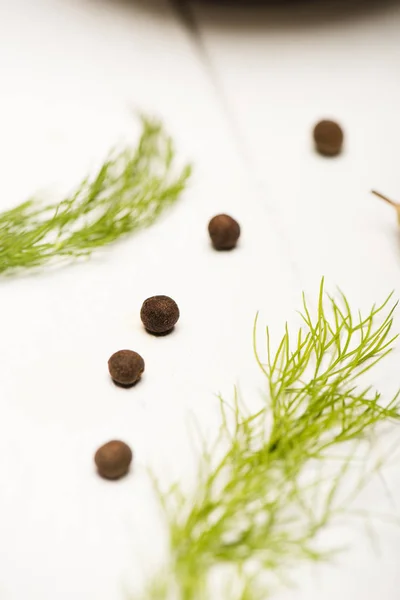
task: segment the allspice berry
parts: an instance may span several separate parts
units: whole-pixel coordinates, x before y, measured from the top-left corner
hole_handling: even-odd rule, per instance
[[[236,245],[241,233],[240,227],[237,221],[228,215],[224,214],[220,214],[212,218],[208,226],[209,234],[213,245],[216,250],[232,250]]]
[[[126,475],[129,470],[133,455],[129,446],[125,443],[121,441],[113,440],[100,447],[96,453],[94,459],[99,475],[104,478],[112,480],[118,479]]]
[[[180,311],[175,301],[167,296],[159,295],[146,299],[142,306],[140,316],[146,330],[150,333],[157,335],[164,335],[172,331],[180,316]]]
[[[111,377],[115,383],[124,386],[132,386],[139,381],[145,368],[145,364],[143,358],[136,352],[129,350],[120,350],[112,355],[109,360],[108,363],[109,372]]]
[[[332,157],[338,155],[342,150],[344,138],[344,134],[340,125],[335,122],[328,120],[322,120],[314,127],[313,135],[317,151],[322,155]]]

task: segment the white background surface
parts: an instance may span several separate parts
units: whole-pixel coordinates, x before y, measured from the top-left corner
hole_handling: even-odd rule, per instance
[[[114,142],[137,135],[131,109],[138,107],[162,117],[177,143],[181,158],[195,163],[194,177],[183,201],[152,228],[106,250],[86,264],[1,281],[0,473],[0,598],[6,600],[117,600],[139,582],[155,557],[161,538],[145,469],[152,464],[167,478],[188,476],[192,465],[187,430],[191,412],[211,431],[217,415],[214,394],[221,391],[228,398],[237,382],[246,398],[259,394],[262,384],[252,355],[251,332],[255,311],[261,309],[261,323],[269,323],[275,333],[299,306],[301,289],[316,293],[321,275],[344,289],[352,301],[364,307],[398,289],[400,249],[394,213],[367,194],[371,186],[400,199],[397,144],[400,137],[400,5],[377,2],[374,9],[345,11],[339,19],[325,7],[311,11],[272,9],[253,12],[196,6],[188,7],[188,23],[166,2],[131,3],[102,0],[0,0],[0,153],[2,169],[1,208],[12,206],[36,190],[54,191],[69,188]],[[361,535],[339,564],[297,573],[299,588],[281,593],[281,599],[398,598],[400,531],[381,526],[381,555],[377,557]],[[174,336],[155,339],[143,333],[138,316],[143,299],[157,293],[172,295],[180,305],[182,317]],[[116,484],[104,483],[93,471],[92,456],[99,444],[116,437],[131,443],[136,461],[131,476]],[[132,391],[116,389],[109,380],[106,362],[113,351],[126,347],[139,351],[147,363],[143,382]],[[327,115],[338,119],[346,128],[346,151],[341,158],[329,162],[313,154],[309,131],[316,120]],[[210,216],[225,211],[238,218],[244,233],[236,252],[221,255],[210,250],[205,229]],[[377,386],[389,393],[398,385],[398,351],[387,362]],[[396,497],[400,487],[395,471],[390,480]],[[373,492],[365,503],[375,509]]]

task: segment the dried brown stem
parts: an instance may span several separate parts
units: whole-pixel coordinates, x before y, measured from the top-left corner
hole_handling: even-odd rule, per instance
[[[396,208],[400,208],[400,205],[394,201],[390,199],[386,196],[374,190],[371,190],[371,193],[388,203]]]

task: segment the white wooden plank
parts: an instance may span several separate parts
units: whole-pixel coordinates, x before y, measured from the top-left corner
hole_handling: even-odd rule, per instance
[[[262,321],[273,319],[273,329],[285,319],[300,290],[253,185],[248,178],[211,84],[188,36],[164,1],[151,10],[140,4],[82,0],[18,0],[0,3],[0,71],[1,75],[0,150],[2,169],[1,207],[12,206],[39,188],[49,193],[70,188],[81,175],[116,142],[136,137],[132,107],[160,114],[176,140],[182,160],[192,159],[196,167],[192,183],[183,203],[153,227],[84,264],[52,272],[0,281],[1,295],[0,469],[3,483],[0,498],[0,595],[3,600],[71,600],[126,598],[126,587],[139,584],[145,568],[157,558],[161,537],[144,466],[162,464],[165,477],[186,474],[192,466],[187,437],[187,421],[190,410],[211,429],[217,412],[213,394],[221,390],[229,397],[236,382],[258,395],[260,381],[252,354],[251,328],[256,309],[262,308]],[[114,486],[100,481],[93,472],[92,455],[98,445],[116,436],[125,439],[136,452],[133,476]],[[137,316],[143,299],[159,292],[176,297],[182,312],[180,326],[171,338],[153,339],[143,332]],[[130,394],[112,387],[105,367],[110,354],[123,346],[138,350],[147,361],[144,382]],[[233,212],[244,228],[241,248],[227,256],[211,251],[206,232],[208,218],[220,211]]]
[[[288,232],[288,240],[307,273],[315,265],[315,271],[328,273],[332,263],[341,282],[348,272],[351,280],[370,279],[371,271],[378,276],[388,275],[390,260],[394,253],[393,216],[368,195],[371,186],[382,188],[396,197],[400,194],[396,185],[395,150],[400,126],[397,114],[400,86],[398,74],[400,58],[399,26],[400,12],[398,7],[385,5],[365,13],[360,12],[339,20],[325,3],[308,11],[292,8],[251,11],[199,9],[201,32],[225,97],[229,103],[240,134],[243,138],[264,190],[265,202],[279,210]],[[347,136],[346,153],[340,160],[321,159],[312,152],[310,131],[314,123],[323,116],[331,116],[343,123]]]
[[[237,134],[249,159],[249,170],[259,184],[260,200],[277,219],[286,245],[306,287],[315,286],[321,275],[342,287],[353,302],[365,306],[384,297],[392,289],[399,293],[399,246],[395,214],[368,194],[372,186],[400,199],[397,160],[397,143],[400,132],[398,109],[400,97],[400,9],[396,3],[325,3],[299,4],[252,9],[244,3],[238,7],[193,2],[202,47],[219,87],[222,102],[226,103]],[[398,596],[399,575],[394,558],[400,547],[398,530],[387,528],[382,533],[383,556],[378,559],[361,538],[353,551],[340,562],[340,570],[316,569],[300,578],[302,584],[298,593],[291,590],[284,598],[355,598],[374,598],[381,594],[390,599]],[[312,149],[311,132],[314,122],[325,117],[337,119],[346,130],[346,152],[336,160],[321,159]],[[375,383],[386,391],[398,386],[397,365],[400,353],[396,351]],[[391,484],[398,490],[398,477],[394,472]],[[366,504],[373,509],[375,501],[371,495]]]

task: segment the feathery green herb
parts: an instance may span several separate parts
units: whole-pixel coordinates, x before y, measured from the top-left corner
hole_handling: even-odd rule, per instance
[[[269,330],[266,331],[266,359],[264,363],[256,348],[256,358],[268,382],[268,402],[254,415],[245,410],[237,398],[231,407],[221,399],[221,435],[214,449],[205,451],[200,464],[198,482],[192,495],[185,493],[179,484],[174,484],[167,493],[159,492],[169,525],[171,556],[165,577],[160,577],[145,595],[153,600],[210,600],[217,597],[232,600],[261,600],[269,596],[270,586],[276,577],[285,581],[291,568],[304,559],[315,561],[327,559],[332,554],[320,546],[320,532],[337,517],[343,514],[380,464],[362,474],[350,473],[355,451],[362,440],[368,440],[380,422],[399,419],[398,394],[384,407],[379,392],[362,385],[364,375],[389,353],[396,337],[391,335],[394,306],[389,308],[390,296],[382,305],[373,307],[368,315],[354,314],[342,293],[339,303],[329,295],[325,301],[322,281],[317,314],[313,320],[304,297],[302,317],[304,324],[292,340],[287,326],[276,352],[272,352]],[[232,585],[215,591],[215,573]],[[345,457],[334,457],[336,447],[343,447]],[[253,334],[256,340],[257,322]]]
[[[73,193],[58,204],[43,205],[34,198],[10,210],[0,213],[0,273],[21,268],[37,267],[56,259],[70,259],[89,255],[96,249],[110,243],[139,228],[150,225],[163,210],[175,202],[184,188],[190,173],[190,166],[185,166],[179,175],[173,175],[174,151],[171,138],[165,133],[160,123],[142,117],[142,132],[137,147],[112,152],[94,176],[85,178]]]

